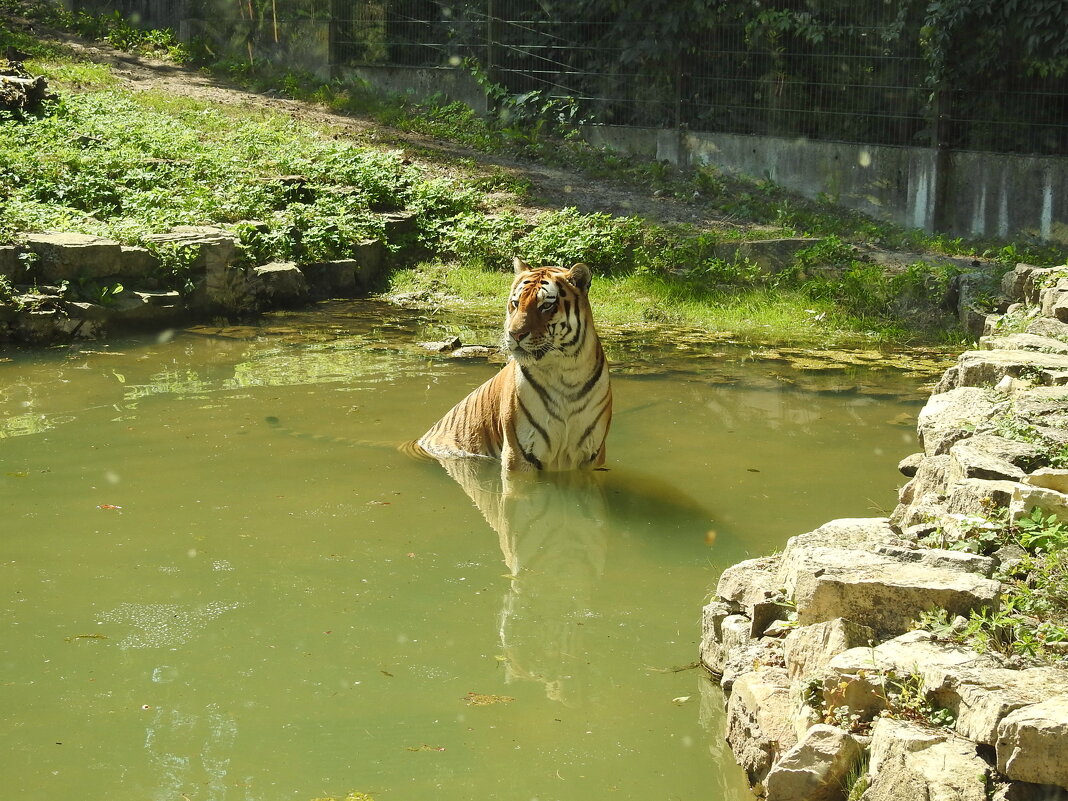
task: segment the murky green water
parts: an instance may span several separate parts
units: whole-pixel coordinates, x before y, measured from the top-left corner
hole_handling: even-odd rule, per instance
[[[322,435],[389,443],[414,438],[496,366],[427,355],[412,343],[441,335],[441,327],[395,310],[364,303],[327,305],[318,312],[274,317],[260,329],[181,331],[165,342],[144,338],[68,350],[8,354],[0,364],[0,582],[3,612],[0,771],[11,797],[91,799],[309,799],[358,791],[387,799],[746,799],[745,780],[722,745],[721,698],[699,671],[664,671],[696,660],[701,604],[723,566],[782,546],[786,538],[835,517],[877,515],[894,505],[897,459],[914,450],[913,420],[922,400],[920,373],[813,362],[799,370],[784,354],[729,346],[654,345],[638,336],[614,336],[616,414],[609,443],[611,471],[586,480],[516,481],[504,494],[494,473],[451,476],[438,465],[412,461],[392,449],[316,437]],[[308,436],[291,436],[264,423],[269,416]]]

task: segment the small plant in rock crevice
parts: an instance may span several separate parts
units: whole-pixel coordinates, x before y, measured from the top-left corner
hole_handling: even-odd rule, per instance
[[[900,674],[894,671],[887,671],[880,676],[881,687],[886,706],[882,716],[898,719],[914,721],[941,727],[951,727],[956,719],[953,713],[932,701],[926,689],[923,677],[916,671],[905,674]]]
[[[870,764],[870,755],[868,751],[864,751],[861,756],[848,772],[843,783],[843,790],[847,801],[858,801],[870,784],[869,768]]]
[[[821,679],[815,678],[808,681],[802,689],[802,699],[818,716],[820,722],[837,727],[855,734],[870,734],[871,720],[864,717],[844,703],[844,693],[848,687],[848,683],[843,681],[828,690]]]
[[[990,518],[963,519],[958,538],[948,542],[938,531],[925,544],[990,555],[1014,548],[1019,556],[1013,559],[1005,558],[994,577],[1002,582],[1002,595],[998,608],[973,610],[965,621],[954,621],[945,610],[934,610],[921,616],[917,625],[946,639],[968,645],[981,652],[989,651],[1003,655],[1056,661],[1068,657],[1068,524],[1035,507],[1031,512],[1013,520],[1005,509],[996,511]]]

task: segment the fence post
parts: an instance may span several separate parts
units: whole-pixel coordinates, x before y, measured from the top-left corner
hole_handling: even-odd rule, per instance
[[[934,122],[935,170],[931,219],[931,228],[935,233],[948,231],[948,191],[950,175],[950,159],[952,147],[949,126],[952,115],[952,92],[943,82],[935,92],[934,113]]]
[[[486,81],[487,109],[491,113],[496,112],[496,93],[491,91],[491,87],[497,83],[497,56],[495,43],[498,37],[497,32],[496,5],[495,0],[486,0],[485,49],[485,59],[484,68]]]
[[[331,79],[335,79],[339,77],[339,73],[337,65],[337,46],[338,32],[337,23],[339,0],[331,0],[329,10],[327,21],[327,49],[328,71]]]
[[[674,128],[681,133],[682,121],[682,58],[680,50],[675,59],[674,94]]]

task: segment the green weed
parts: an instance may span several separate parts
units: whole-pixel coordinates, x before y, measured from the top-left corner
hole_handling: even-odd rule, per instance
[[[1004,511],[988,519],[976,519],[971,527],[964,527],[962,539],[929,543],[989,555],[1006,545],[1018,546],[1025,554],[1020,560],[1007,563],[997,576],[1003,585],[1003,594],[998,609],[973,610],[964,625],[953,626],[944,610],[936,610],[921,617],[919,626],[949,639],[969,644],[977,650],[1051,659],[1058,659],[1067,647],[1053,644],[1068,643],[1068,525],[1035,507],[1029,514],[1012,521]]]

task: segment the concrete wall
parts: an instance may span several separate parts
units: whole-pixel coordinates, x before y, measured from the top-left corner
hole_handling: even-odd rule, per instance
[[[843,206],[894,223],[933,232],[938,227],[953,236],[1010,238],[1021,236],[1068,245],[1068,158],[953,151],[942,159],[930,148],[906,148],[684,131],[587,126],[582,131],[590,143],[641,157],[666,161],[684,168],[710,164],[729,173],[769,180],[811,198],[824,197]],[[936,208],[939,192],[945,197],[942,209]]]
[[[1062,158],[959,152],[950,156],[950,178],[947,189],[946,223],[954,231],[964,235],[985,235],[1001,237],[1024,234],[1043,241],[1068,244],[1068,159]]]
[[[965,152],[939,154],[932,149],[873,146],[770,137],[607,126],[584,126],[582,132],[591,143],[641,157],[669,162],[683,168],[709,164],[728,172],[767,179],[810,198],[825,197],[843,206],[900,225],[959,236],[1008,238],[1021,236],[1068,245],[1068,159]],[[330,64],[330,23],[321,19],[288,24],[280,41],[265,41],[245,24],[185,19],[178,26],[183,39],[200,35],[239,57],[247,57],[248,42],[253,39],[255,57],[306,69],[322,77],[356,77],[383,91],[426,98],[436,95],[465,103],[481,114],[490,108],[483,88],[463,69],[384,66],[349,67]],[[121,0],[123,5],[152,19],[170,18],[187,6],[185,0],[173,0],[169,18],[157,0]],[[101,0],[66,0],[79,5],[91,5]]]

